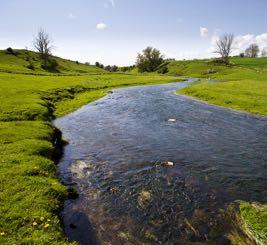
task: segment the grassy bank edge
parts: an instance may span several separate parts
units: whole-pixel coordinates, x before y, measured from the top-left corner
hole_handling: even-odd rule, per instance
[[[0,202],[7,202],[1,210],[3,212],[2,221],[0,225],[0,244],[66,244],[68,243],[62,229],[62,227],[59,217],[59,213],[62,209],[65,200],[73,197],[73,190],[62,185],[57,177],[56,169],[56,165],[61,155],[63,143],[61,136],[61,132],[53,125],[52,120],[58,117],[69,113],[88,103],[105,96],[109,90],[122,87],[159,84],[182,81],[184,79],[174,78],[167,80],[159,79],[155,82],[151,81],[138,81],[128,84],[123,82],[119,85],[113,86],[103,86],[102,88],[94,89],[78,85],[70,87],[64,87],[38,93],[41,100],[41,105],[44,107],[43,114],[35,117],[29,121],[3,121],[0,126],[1,134],[1,142],[3,146],[5,156],[2,162],[6,165],[2,167],[1,171],[3,181],[0,187],[1,191],[0,198]],[[17,149],[10,151],[14,144],[10,144],[10,137],[14,136],[16,140]],[[24,132],[17,135],[20,126],[24,127]],[[19,155],[14,158],[14,152]],[[12,189],[15,191],[11,198]],[[8,213],[5,219],[5,212]],[[20,185],[20,180],[24,183]],[[30,192],[33,196],[28,196]],[[18,189],[20,193],[16,193]]]
[[[201,82],[192,85],[181,90],[176,91],[177,94],[188,96],[192,98],[206,103],[231,109],[238,111],[252,114],[265,117],[267,116],[267,101],[266,99],[267,83],[264,81],[236,80],[232,81],[219,81],[215,83],[210,83],[202,80]]]
[[[230,218],[229,223],[231,223],[232,229],[227,235],[233,245],[242,244],[250,244],[265,245],[267,242],[267,229],[266,225],[267,221],[267,206],[256,202],[246,202],[241,200],[237,200],[227,206],[226,211],[228,215],[228,218]]]

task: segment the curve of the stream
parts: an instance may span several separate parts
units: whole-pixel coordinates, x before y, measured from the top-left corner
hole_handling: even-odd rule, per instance
[[[63,216],[65,231],[70,239],[78,241],[82,244],[190,244],[194,242],[221,244],[228,244],[224,236],[229,227],[226,219],[221,211],[228,204],[236,200],[267,202],[266,181],[267,141],[267,119],[211,105],[175,94],[175,90],[188,86],[188,81],[171,84],[133,87],[115,90],[105,97],[55,121],[55,125],[63,132],[63,137],[70,143],[65,147],[64,155],[59,164],[59,174],[64,184],[76,186],[80,193],[79,199],[65,201]]]

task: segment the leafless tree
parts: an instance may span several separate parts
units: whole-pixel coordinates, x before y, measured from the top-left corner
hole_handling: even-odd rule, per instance
[[[259,46],[256,44],[252,44],[245,50],[245,54],[247,57],[254,58],[258,56],[260,49],[259,51]]]
[[[227,63],[229,62],[229,57],[233,49],[234,35],[232,34],[224,34],[216,43],[216,49],[215,53],[216,53],[220,54],[223,60]]]
[[[51,54],[53,47],[51,43],[51,40],[48,34],[44,29],[40,29],[34,41],[34,45],[35,49],[39,52],[41,57],[45,63],[48,61],[49,57]]]
[[[266,47],[262,49],[261,56],[263,57],[267,57],[267,47]]]

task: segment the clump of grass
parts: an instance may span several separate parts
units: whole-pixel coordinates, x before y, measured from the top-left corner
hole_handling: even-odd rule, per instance
[[[256,203],[254,203],[240,202],[240,215],[239,213],[240,218],[243,222],[243,228],[249,236],[254,238],[256,240],[258,244],[267,244],[267,225],[266,227],[267,221],[267,205],[263,205]]]
[[[237,201],[227,206],[227,211],[229,218],[230,218],[229,222],[233,228],[228,232],[228,237],[233,244],[258,244],[262,245],[267,243],[267,204],[261,204],[253,202],[251,203],[243,201]]]

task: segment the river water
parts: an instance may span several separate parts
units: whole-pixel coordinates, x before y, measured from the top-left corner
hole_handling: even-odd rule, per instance
[[[222,211],[229,203],[238,200],[267,202],[266,180],[267,146],[267,119],[207,104],[175,94],[175,90],[188,86],[190,81],[171,84],[133,87],[115,90],[107,96],[55,121],[55,125],[61,129],[63,136],[69,143],[64,150],[64,155],[59,164],[59,174],[63,183],[79,190],[80,194],[78,199],[66,201],[62,214],[66,233],[70,240],[86,244],[229,244],[225,236],[230,227],[229,222]]]

